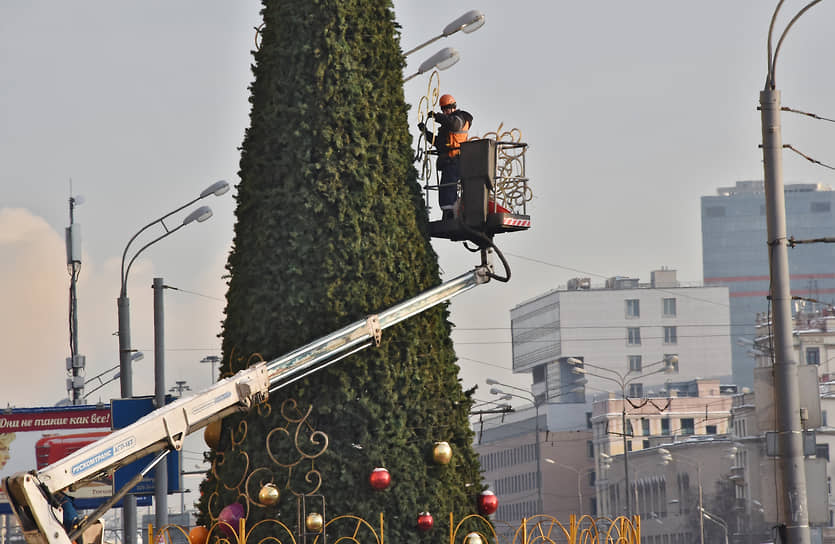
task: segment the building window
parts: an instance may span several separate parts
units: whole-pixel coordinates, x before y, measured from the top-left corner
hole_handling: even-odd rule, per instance
[[[670,422],[669,418],[666,417],[661,419],[661,434],[665,436],[671,435],[670,434]]]
[[[806,355],[806,364],[813,365],[820,365],[820,347],[807,347],[805,351]]]
[[[645,439],[646,440],[642,440],[642,449],[649,449],[650,447],[650,441]]]
[[[675,373],[679,373],[679,360],[677,354],[667,353],[669,354],[664,354],[664,358],[668,363],[670,370],[670,372]]]
[[[640,372],[642,369],[642,357],[639,355],[628,355],[628,370],[631,372]]]
[[[823,443],[819,443],[815,445],[815,454],[817,458],[822,458],[827,460],[828,463],[829,459],[829,444]]]
[[[650,420],[647,418],[642,418],[641,420],[642,432],[643,436],[649,436],[650,434]]]
[[[663,298],[663,316],[668,317],[673,317],[677,315],[676,298]]]
[[[677,344],[677,327],[673,326],[664,326],[664,344]]]
[[[594,457],[594,445],[592,440],[588,440],[587,443],[587,455],[590,459]]]
[[[810,209],[812,213],[826,213],[830,212],[830,202],[811,202]]]
[[[717,434],[717,426],[715,425],[706,425],[706,428],[705,433],[709,435],[713,435]]]
[[[693,435],[695,432],[694,422],[694,418],[680,418],[681,430],[681,435]]]
[[[640,327],[628,327],[627,330],[627,345],[641,345]]]
[[[625,301],[626,307],[626,318],[635,318],[640,317],[640,307],[638,299],[629,299]]]
[[[628,397],[643,397],[643,385],[640,383],[629,383]]]

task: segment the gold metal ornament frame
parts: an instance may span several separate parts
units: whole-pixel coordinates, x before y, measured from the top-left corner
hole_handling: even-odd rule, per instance
[[[456,522],[454,515],[450,512],[448,544],[465,544],[471,534],[476,533],[484,544],[640,544],[640,517],[596,518],[586,515],[571,515],[567,526],[550,516],[538,515],[523,519],[518,527],[502,522],[494,522],[480,515],[467,515]],[[325,521],[322,532],[314,534],[307,532],[297,534],[283,522],[273,519],[262,520],[247,528],[246,518],[240,519],[237,528],[225,522],[217,522],[209,529],[206,541],[215,544],[325,544],[329,537],[331,544],[385,544],[384,517],[380,512],[377,528],[361,517],[352,514],[340,515]],[[174,525],[167,525],[156,532],[152,526],[148,527],[148,542],[156,544],[174,544],[172,533],[184,535],[188,541],[188,534],[184,528]],[[509,527],[513,535],[511,539],[503,541],[501,535],[497,534],[494,524]],[[474,521],[481,528],[474,531],[464,529],[466,522],[471,527]],[[254,539],[256,533],[264,534],[266,528],[267,536]]]

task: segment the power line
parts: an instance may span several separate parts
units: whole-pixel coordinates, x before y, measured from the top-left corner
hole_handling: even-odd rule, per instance
[[[197,292],[176,287],[168,285],[165,285],[165,288],[184,293],[221,302],[225,302],[226,299],[204,294]]]
[[[600,278],[607,279],[612,276],[606,276],[599,274],[580,270],[552,263],[538,259],[531,258],[516,254],[505,252],[505,255],[552,267],[580,273],[585,275],[594,276]],[[730,305],[711,300],[689,295],[680,291],[671,291],[663,288],[653,287],[653,290],[663,293],[672,294],[693,300],[724,307],[730,307]],[[688,288],[679,288],[683,290]]]
[[[518,326],[510,327],[457,327],[451,332],[484,331],[503,331],[507,330],[518,331],[543,330],[568,330],[591,329],[619,329],[635,327],[663,327],[674,326],[683,328],[704,327],[747,327],[754,326],[753,324],[733,323],[722,323],[682,324],[679,322],[664,322],[656,324],[636,323],[634,325],[630,323],[611,325],[575,325],[571,326],[555,325],[550,325],[523,327]]]

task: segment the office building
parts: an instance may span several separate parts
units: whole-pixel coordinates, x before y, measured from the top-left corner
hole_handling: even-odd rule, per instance
[[[603,285],[593,285],[588,277],[569,280],[567,288],[553,290],[518,305],[511,310],[513,372],[532,374],[533,392],[541,403],[587,403],[586,393],[616,391],[630,397],[641,397],[661,388],[666,381],[684,381],[696,378],[729,378],[731,373],[729,330],[728,288],[721,286],[686,286],[677,281],[675,269],[653,270],[649,283],[641,283],[638,278],[618,276],[607,279]],[[577,365],[575,359],[582,359],[583,365]],[[663,372],[668,365],[670,372]]]
[[[703,263],[703,277],[705,285],[723,285],[729,288],[733,380],[737,385],[751,387],[753,383],[754,358],[749,354],[750,345],[754,338],[756,315],[768,313],[769,270],[764,186],[762,181],[739,181],[732,187],[719,188],[716,195],[701,197]],[[796,240],[809,240],[835,235],[835,192],[830,187],[814,183],[785,185],[787,236]],[[835,244],[799,244],[789,251],[789,260],[792,295],[833,303],[835,291]]]

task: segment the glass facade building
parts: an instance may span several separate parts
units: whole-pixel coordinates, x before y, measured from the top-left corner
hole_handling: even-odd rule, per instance
[[[701,201],[704,285],[723,285],[729,287],[733,379],[738,385],[752,387],[755,361],[751,353],[757,317],[768,312],[769,273],[764,185],[762,181],[739,181],[734,187],[718,188],[716,196],[702,196]],[[787,236],[799,241],[835,236],[835,192],[828,186],[815,183],[785,184]],[[789,260],[792,295],[829,303],[835,302],[835,245],[827,243],[799,244],[789,252]]]

